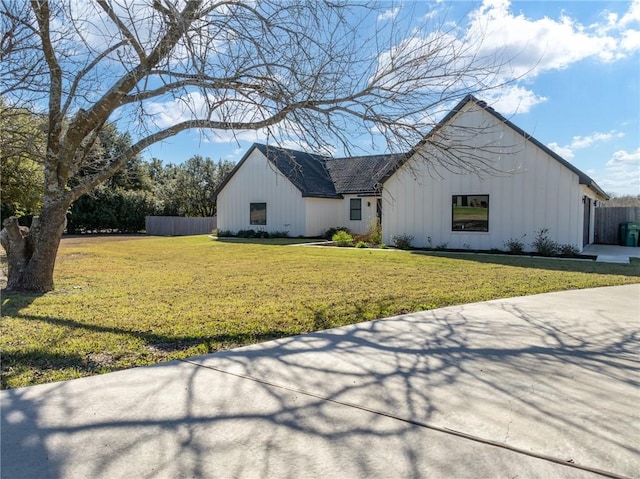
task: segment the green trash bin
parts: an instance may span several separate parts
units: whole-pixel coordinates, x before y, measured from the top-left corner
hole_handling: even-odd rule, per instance
[[[635,223],[630,222],[626,223],[620,223],[620,244],[623,246],[637,247],[639,243],[640,231],[640,223]]]

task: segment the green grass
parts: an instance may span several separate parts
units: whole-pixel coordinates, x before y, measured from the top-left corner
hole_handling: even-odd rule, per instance
[[[56,268],[56,291],[43,295],[3,294],[0,345],[2,350],[2,389],[73,378],[196,355],[286,336],[429,308],[550,291],[640,282],[640,262],[624,265],[484,255],[424,255],[406,251],[283,246],[284,240],[213,240],[202,236],[173,238],[92,238],[63,240]]]
[[[457,206],[453,206],[453,216],[455,220],[460,221],[478,220],[482,220],[486,221],[488,217],[488,209],[479,207]]]

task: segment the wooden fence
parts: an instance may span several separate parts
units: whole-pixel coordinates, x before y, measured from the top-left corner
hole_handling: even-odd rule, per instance
[[[622,223],[631,222],[640,223],[640,207],[600,207],[595,209],[595,220],[594,224],[595,230],[595,242],[601,244],[619,244],[620,240],[619,225]]]
[[[165,216],[147,216],[145,219],[145,227],[147,235],[168,236],[174,236],[193,235],[208,234],[217,227],[216,217],[187,217]]]

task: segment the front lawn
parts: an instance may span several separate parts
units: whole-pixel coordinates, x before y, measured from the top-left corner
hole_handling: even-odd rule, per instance
[[[639,261],[627,265],[483,255],[425,255],[404,251],[283,246],[279,240],[242,241],[228,240],[215,241],[205,236],[169,238],[139,237],[135,240],[121,237],[66,239],[62,243],[56,269],[56,291],[45,295],[3,294],[2,302],[1,344],[3,389],[73,378],[202,354],[265,340],[419,310],[506,297],[561,290],[640,282]]]

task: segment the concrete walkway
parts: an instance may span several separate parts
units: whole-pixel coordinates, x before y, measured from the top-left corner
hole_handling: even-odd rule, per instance
[[[630,263],[630,258],[640,258],[640,247],[630,247],[611,245],[590,244],[583,249],[582,254],[597,256],[596,262],[603,262],[627,264]]]
[[[2,392],[2,478],[396,478],[550,478],[640,477],[640,284],[515,298],[439,309],[264,343],[208,356],[76,380]]]

